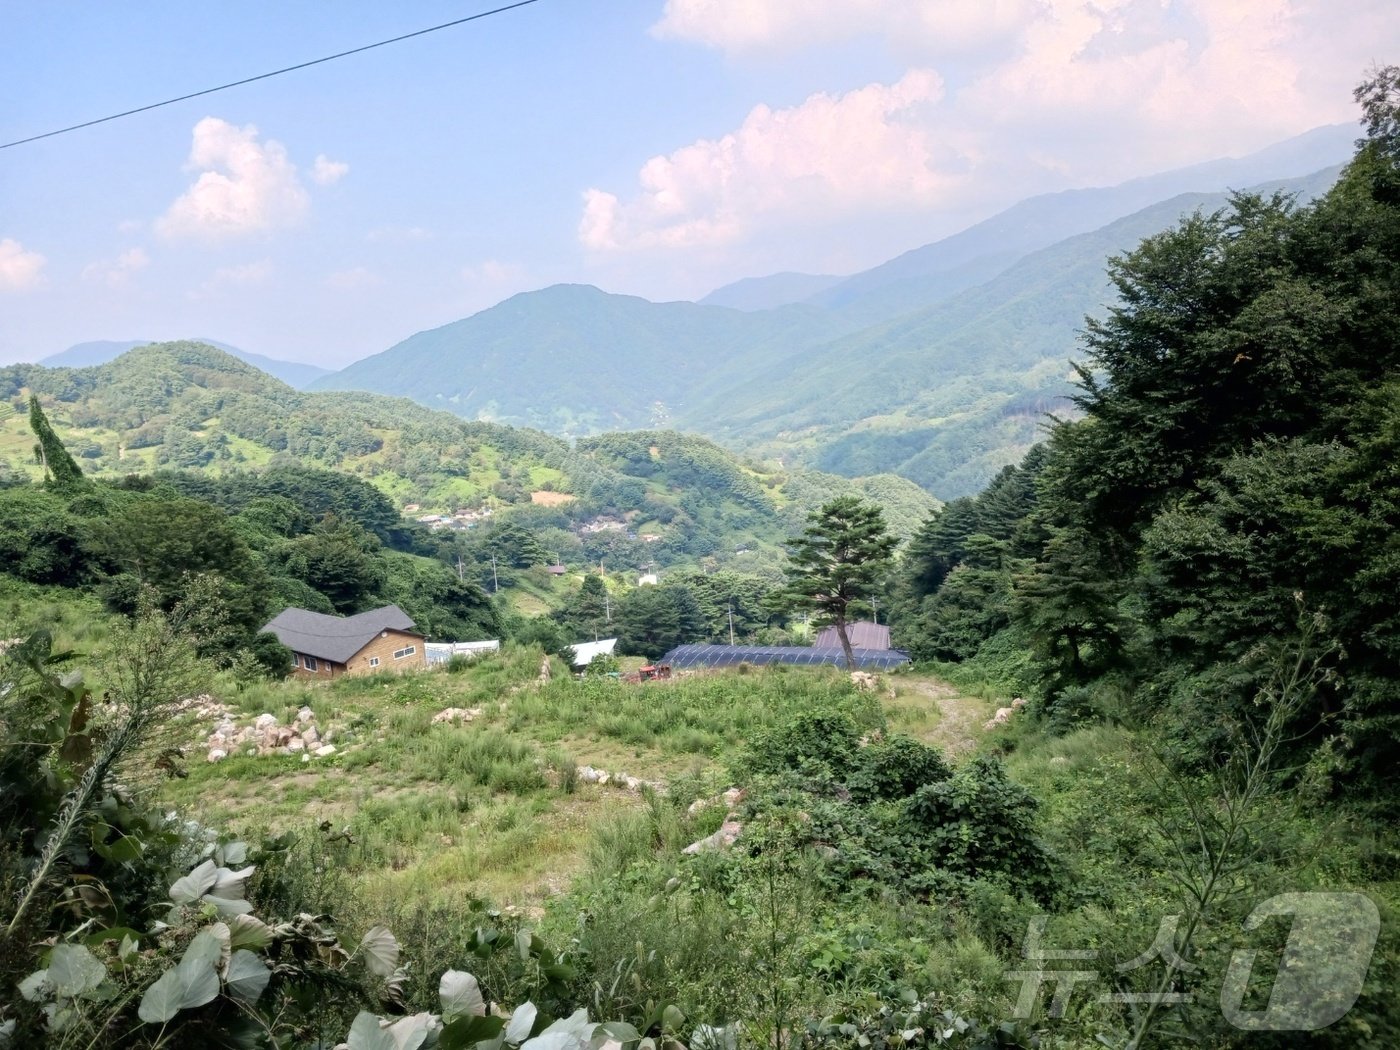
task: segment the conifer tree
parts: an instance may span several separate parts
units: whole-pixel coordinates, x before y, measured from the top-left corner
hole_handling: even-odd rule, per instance
[[[793,573],[782,596],[789,606],[815,611],[821,620],[836,626],[848,669],[854,669],[854,658],[847,628],[851,615],[863,607],[880,586],[899,540],[887,533],[881,509],[852,495],[831,500],[809,516],[809,524],[802,536],[790,540]]]

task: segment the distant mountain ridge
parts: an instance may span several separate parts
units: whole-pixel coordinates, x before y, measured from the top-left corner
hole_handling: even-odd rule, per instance
[[[194,342],[215,347],[298,389],[303,389],[320,377],[331,374],[331,370],[305,363],[284,361],[249,352],[215,340],[197,338]],[[81,343],[42,359],[36,363],[49,368],[64,367],[81,368],[106,364],[130,350],[154,344],[155,340],[110,341],[100,340]]]
[[[1228,188],[1282,189],[1308,198],[1329,188],[1352,145],[1352,129],[1326,127],[1260,152],[1100,189],[1070,191],[1029,199],[973,227],[844,279],[791,273],[736,282],[696,302],[655,303],[579,285],[559,285],[519,295],[461,321],[421,333],[313,384],[313,390],[360,389],[400,395],[465,416],[580,437],[609,430],[679,426],[752,453],[850,476],[896,472],[945,499],[975,491],[1037,439],[1045,411],[1064,403],[1079,327],[1112,300],[1105,261],[1198,208],[1225,206]],[[772,305],[799,293],[804,300]]]

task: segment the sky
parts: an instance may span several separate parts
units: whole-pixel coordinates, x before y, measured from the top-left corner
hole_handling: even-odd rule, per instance
[[[530,289],[571,281],[658,300],[696,298],[739,278],[783,271],[852,273],[949,234],[1035,193],[1101,185],[1261,148],[1321,125],[1356,119],[1350,91],[1372,64],[1400,62],[1400,19],[1391,0],[540,0],[519,8],[354,56],[0,151],[0,362],[33,361],[86,340],[213,338],[259,354],[336,368]],[[46,4],[0,0],[0,141],[8,142],[484,12],[506,0],[162,2]]]

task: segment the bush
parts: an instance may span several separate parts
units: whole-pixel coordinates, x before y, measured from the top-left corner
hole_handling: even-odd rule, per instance
[[[907,737],[895,737],[887,740],[874,742],[857,752],[848,785],[853,798],[859,801],[898,800],[914,794],[920,787],[947,779],[953,773],[940,751]]]
[[[902,821],[909,843],[925,853],[931,865],[973,877],[1003,875],[1014,879],[1016,887],[1043,899],[1055,888],[1050,857],[1037,839],[1033,823],[1038,803],[1027,790],[1008,780],[999,761],[984,755],[973,760],[948,779],[919,788],[904,804]]]

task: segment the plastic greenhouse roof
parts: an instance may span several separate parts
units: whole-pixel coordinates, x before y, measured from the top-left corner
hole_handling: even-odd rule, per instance
[[[728,667],[744,663],[761,666],[769,664],[845,666],[844,653],[840,647],[735,646],[711,644],[680,645],[667,653],[659,662],[677,669],[690,668]],[[910,662],[908,655],[896,650],[853,649],[854,665],[860,669],[888,670]]]

